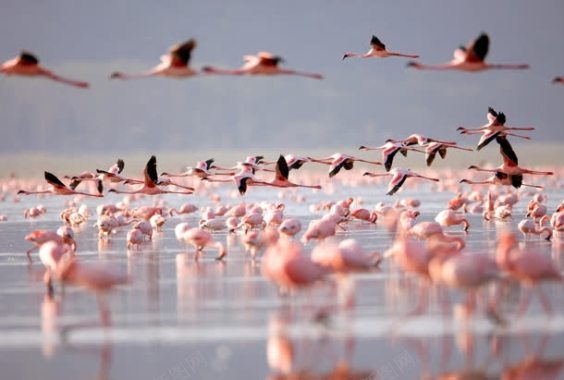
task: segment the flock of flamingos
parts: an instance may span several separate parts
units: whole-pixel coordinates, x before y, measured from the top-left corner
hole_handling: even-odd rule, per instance
[[[261,156],[250,156],[232,166],[220,166],[212,159],[201,161],[181,173],[158,172],[156,156],[151,156],[140,179],[124,175],[125,162],[120,159],[108,169],[99,169],[63,177],[67,184],[52,173],[45,172],[45,183],[32,180],[11,180],[6,191],[20,196],[33,194],[75,196],[71,206],[61,212],[62,226],[57,230],[34,230],[24,237],[34,246],[26,253],[31,263],[33,250],[39,250],[39,257],[45,268],[44,280],[49,295],[54,295],[56,283],[80,285],[96,294],[99,302],[102,326],[110,326],[110,314],[104,295],[116,285],[127,284],[131,279],[104,264],[81,261],[74,235],[81,232],[91,216],[88,207],[80,202],[85,196],[102,197],[109,192],[125,195],[119,203],[100,203],[96,209],[99,239],[111,239],[125,227],[128,249],[137,249],[169,220],[200,211],[200,222],[195,227],[182,220],[173,230],[179,242],[192,245],[196,249],[195,260],[210,248],[217,250],[216,260],[224,260],[229,256],[226,247],[213,235],[217,230],[237,234],[250,255],[248,260],[260,260],[264,277],[276,284],[284,295],[351,272],[374,271],[388,261],[393,261],[401,271],[419,279],[423,290],[429,286],[458,289],[467,293],[466,315],[471,316],[476,308],[476,295],[489,284],[497,284],[499,290],[510,281],[516,281],[525,286],[519,313],[527,311],[531,292],[536,292],[546,313],[550,314],[553,306],[539,284],[550,281],[562,282],[563,277],[553,259],[519,243],[519,236],[509,231],[501,233],[494,255],[465,251],[466,241],[462,235],[444,232],[447,227],[459,224],[465,232],[472,230],[465,213],[482,213],[485,220],[507,219],[520,198],[516,193],[502,191],[503,187],[530,188],[527,215],[517,226],[527,240],[536,235],[546,239],[561,239],[564,234],[564,200],[556,210],[548,210],[541,186],[533,181],[534,176],[552,176],[553,172],[533,170],[520,166],[518,156],[510,142],[511,138],[531,139],[521,133],[535,128],[506,126],[506,114],[489,107],[486,124],[478,128],[458,128],[462,135],[478,135],[477,152],[490,144],[499,146],[502,164],[494,169],[470,166],[469,170],[490,173],[482,178],[457,179],[472,186],[472,192],[461,192],[461,184],[446,185],[438,178],[393,165],[397,154],[424,154],[426,165],[430,167],[438,155],[444,159],[449,149],[475,151],[456,143],[413,134],[404,139],[388,139],[381,147],[360,146],[361,151],[381,151],[381,161],[364,159],[351,154],[337,153],[327,157],[313,157],[288,154],[271,161]],[[354,168],[355,162],[384,167],[384,171],[358,173],[357,182],[370,184],[381,183],[381,177],[390,177],[386,195],[394,195],[410,180],[428,181],[436,189],[459,192],[432,221],[418,222],[420,201],[404,198],[393,206],[378,204],[372,209],[363,208],[352,198],[311,206],[325,213],[304,227],[299,219],[286,217],[284,203],[224,204],[219,198],[217,207],[201,209],[189,203],[174,209],[158,202],[151,206],[134,206],[135,201],[149,196],[165,194],[190,195],[197,191],[214,191],[225,182],[243,196],[253,187],[308,188],[318,192]],[[281,68],[282,58],[266,52],[245,56],[243,66],[234,70],[207,66],[198,71],[189,67],[190,56],[196,45],[195,39],[172,47],[157,66],[140,73],[114,73],[109,77],[121,80],[157,76],[182,78],[200,75],[295,75],[322,80],[322,75]],[[482,34],[466,46],[455,50],[453,60],[445,64],[428,65],[413,61],[407,65],[415,69],[478,71],[493,69],[527,69],[526,64],[492,64],[485,61],[489,46],[489,36]],[[381,253],[369,253],[354,239],[336,241],[332,237],[355,221],[381,224],[394,233],[389,249]],[[0,70],[3,74],[46,78],[85,89],[89,83],[63,77],[39,65],[39,60],[28,51],[2,64]],[[345,53],[343,59],[355,57],[368,58],[404,57],[416,59],[420,56],[391,51],[374,35],[367,53]],[[485,312],[495,323],[506,323],[505,318],[496,308],[498,292],[487,301]],[[328,178],[300,171],[303,166],[328,165]],[[426,297],[420,296],[411,315],[422,314],[427,308]],[[25,217],[39,217],[46,211],[40,207],[25,209]],[[488,185],[486,194],[473,185]],[[559,76],[553,82],[563,84],[564,80]],[[351,307],[355,302],[346,302],[343,307]],[[316,245],[307,249],[313,240]]]

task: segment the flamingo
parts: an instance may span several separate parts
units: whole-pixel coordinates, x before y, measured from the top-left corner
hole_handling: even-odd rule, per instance
[[[531,131],[536,129],[533,127],[509,127],[505,126],[506,121],[506,117],[504,113],[495,111],[492,107],[489,106],[487,114],[488,123],[478,128],[470,128],[460,127],[456,129],[462,134],[483,134],[479,142],[477,148],[478,151],[495,139],[509,135],[510,136],[518,137],[523,139],[530,140],[531,137],[519,135],[508,131]]]
[[[458,214],[452,210],[448,209],[440,212],[436,215],[435,220],[436,222],[445,227],[455,225],[463,224],[463,229],[465,232],[468,231],[470,225],[469,224],[468,219]]]
[[[362,175],[371,177],[388,176],[392,176],[388,188],[386,195],[392,195],[396,193],[401,187],[408,178],[418,178],[432,181],[439,182],[439,179],[425,176],[416,173],[409,169],[401,168],[396,168],[387,173],[374,173],[366,172]]]
[[[109,327],[111,323],[109,309],[105,297],[108,292],[114,287],[118,285],[129,284],[131,281],[129,277],[102,263],[84,263],[74,259],[63,259],[59,264],[54,277],[64,284],[71,284],[81,286],[94,293],[96,296],[100,311],[101,322],[104,327]]]
[[[73,190],[77,188],[79,184],[85,181],[92,181],[97,180],[106,181],[114,183],[117,183],[125,181],[125,178],[121,177],[119,174],[123,171],[125,163],[122,159],[118,159],[107,171],[105,170],[96,169],[96,173],[84,172],[78,175],[70,176],[63,176],[67,179],[71,179],[69,186]]]
[[[94,194],[77,191],[72,189],[68,187],[58,178],[53,174],[49,172],[45,171],[44,176],[45,180],[51,185],[51,189],[45,190],[35,191],[19,190],[17,194],[21,195],[42,194],[67,195],[80,195],[96,197],[103,197],[103,186],[101,181],[97,181],[97,186],[98,194]]]
[[[544,187],[535,185],[527,184],[523,183],[523,175],[510,175],[506,173],[499,170],[491,170],[495,174],[485,180],[481,181],[475,181],[467,179],[461,179],[458,183],[465,183],[473,185],[493,185],[512,186],[516,188],[524,187],[528,187],[542,189]],[[469,168],[475,168],[475,166],[470,166]]]
[[[344,273],[349,272],[364,271],[378,267],[383,257],[377,252],[367,254],[357,241],[353,239],[346,239],[337,244],[333,242],[324,242],[316,246],[311,253],[311,260],[323,266],[331,269],[336,272]]]
[[[474,151],[469,148],[460,147],[455,144],[444,143],[438,142],[431,142],[426,146],[425,151],[426,156],[425,157],[427,166],[430,167],[434,160],[437,154],[438,153],[443,160],[447,154],[447,149],[451,148],[456,149],[467,151]]]
[[[275,178],[271,181],[266,184],[274,187],[286,188],[291,187],[298,187],[316,189],[321,189],[321,185],[306,185],[296,184],[288,180],[289,174],[289,168],[284,156],[280,155],[275,168]]]
[[[560,76],[555,77],[552,81],[552,83],[557,84],[564,84],[564,77]]]
[[[146,71],[132,74],[127,74],[120,72],[115,72],[111,74],[110,79],[123,79],[121,80],[149,77],[161,76],[171,78],[185,78],[192,77],[199,74],[197,72],[189,67],[189,63],[192,51],[196,46],[196,40],[192,38],[187,41],[175,45],[170,47],[166,55],[161,56],[161,63],[154,67]]]
[[[158,187],[159,183],[157,172],[157,161],[155,156],[151,156],[145,167],[144,172],[144,180],[142,188],[132,191],[126,191],[111,189],[108,191],[111,192],[121,194],[144,194],[148,195],[167,194],[182,194],[187,195],[192,194],[192,191],[178,191],[164,190]],[[128,184],[128,181],[123,182]]]
[[[518,227],[519,230],[523,235],[526,239],[529,234],[535,234],[541,236],[544,232],[548,232],[548,233],[545,239],[550,241],[552,236],[552,228],[547,226],[543,227],[537,226],[534,220],[528,219],[524,219],[519,222]]]
[[[407,150],[413,150],[418,151],[417,149],[411,148],[407,146],[404,142],[399,141],[395,141],[389,138],[384,145],[378,147],[374,147],[360,146],[358,150],[364,150],[368,151],[373,150],[382,150],[382,160],[384,164],[385,169],[388,173],[391,169],[394,158],[399,151],[403,156],[407,156]]]
[[[181,240],[186,242],[190,244],[196,248],[197,252],[195,258],[196,261],[203,250],[207,246],[211,246],[215,247],[218,251],[218,255],[215,259],[219,261],[224,259],[227,255],[227,251],[222,243],[213,241],[212,234],[205,230],[198,228],[191,228],[184,232],[181,236]]]
[[[299,233],[302,228],[302,225],[299,219],[293,218],[289,218],[284,220],[283,221],[278,228],[278,230],[280,233],[289,237],[292,237]]]
[[[371,48],[367,53],[356,53],[348,52],[343,55],[343,60],[350,57],[369,58],[373,57],[376,58],[399,57],[403,57],[416,59],[419,58],[419,55],[399,53],[386,50],[386,46],[382,43],[380,39],[373,35],[370,42]]]
[[[50,241],[53,241],[59,245],[67,245],[71,248],[71,252],[76,251],[76,243],[73,236],[67,234],[62,230],[53,231],[51,230],[35,230],[30,233],[26,235],[24,239],[28,241],[35,246],[25,252],[30,263],[32,263],[31,254],[35,249],[39,248],[44,244]]]
[[[209,74],[234,75],[265,75],[269,76],[276,75],[288,75],[301,76],[319,80],[324,79],[322,75],[314,73],[299,72],[294,70],[284,69],[279,66],[279,64],[285,61],[282,57],[274,55],[271,53],[262,51],[255,55],[245,55],[243,58],[245,63],[241,68],[235,69],[222,69],[209,66],[203,67],[202,71]]]
[[[321,163],[330,166],[329,171],[329,177],[333,177],[340,172],[341,169],[349,170],[353,169],[354,163],[355,161],[367,163],[375,165],[382,165],[381,162],[365,160],[349,155],[341,153],[336,153],[332,155],[324,158],[319,159],[308,157],[311,162]]]
[[[303,247],[298,243],[288,239],[281,239],[275,244],[270,245],[264,253],[262,261],[262,272],[263,276],[277,284],[280,287],[294,289],[308,287],[323,279],[330,271],[326,268],[314,262],[303,254]]]
[[[564,279],[556,266],[550,257],[541,255],[537,252],[520,249],[516,235],[511,232],[504,232],[500,237],[496,253],[496,260],[499,267],[506,272],[513,278],[528,286],[538,285],[542,282],[555,281],[562,282]],[[550,302],[540,286],[535,286],[546,314],[551,314],[551,307]],[[519,315],[523,314],[526,310],[529,302],[530,294],[529,289],[520,302]]]
[[[491,69],[529,69],[529,64],[492,64],[485,62],[489,47],[489,36],[483,32],[477,39],[470,41],[466,47],[461,46],[454,51],[454,56],[453,60],[445,64],[429,65],[413,61],[408,63],[408,67],[426,70],[457,70],[471,72],[476,72]]]
[[[204,179],[213,174],[209,171],[215,167],[213,164],[214,160],[213,158],[205,161],[198,161],[194,167],[187,167],[187,170],[183,173],[178,174],[163,172],[160,176],[176,177],[180,177],[195,176],[201,179]]]
[[[414,145],[418,145],[423,146],[428,144],[434,142],[452,145],[457,143],[453,141],[444,141],[432,138],[419,134],[412,134],[403,140],[398,140],[409,146]],[[399,142],[395,140],[391,141],[397,142]]]
[[[80,88],[89,88],[89,83],[70,79],[62,77],[39,65],[39,59],[33,54],[27,51],[22,51],[19,56],[4,62],[0,66],[0,73],[10,76],[14,75],[32,77],[42,77],[50,79],[54,81]]]

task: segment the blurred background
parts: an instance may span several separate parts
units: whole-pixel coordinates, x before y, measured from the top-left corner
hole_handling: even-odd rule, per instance
[[[488,105],[506,113],[509,125],[537,127],[531,135],[536,143],[547,144],[543,150],[536,144],[523,164],[554,163],[560,156],[559,145],[564,139],[564,86],[550,84],[553,77],[564,74],[564,4],[561,0],[452,1],[441,0],[384,2],[323,0],[291,1],[152,1],[124,0],[101,2],[69,0],[47,1],[3,1],[0,16],[0,61],[15,57],[23,48],[35,52],[43,64],[61,74],[91,82],[91,89],[81,90],[44,80],[0,76],[0,152],[5,164],[1,175],[13,170],[36,175],[43,173],[34,164],[45,164],[48,156],[59,158],[52,163],[86,159],[92,164],[109,166],[117,156],[138,157],[144,162],[150,154],[166,154],[171,165],[189,164],[195,151],[197,156],[237,152],[305,152],[341,149],[354,152],[359,145],[379,145],[388,137],[399,138],[415,132],[446,139],[456,139],[461,145],[474,146],[476,138],[458,136],[455,127],[484,125]],[[324,81],[295,77],[203,77],[180,80],[155,78],[126,81],[108,81],[109,73],[118,70],[128,72],[152,68],[171,45],[192,37],[199,41],[190,65],[196,69],[209,64],[224,67],[240,67],[243,55],[265,50],[284,56],[288,68],[324,74]],[[345,51],[366,52],[373,33],[391,50],[420,54],[422,63],[438,63],[450,60],[454,49],[481,34],[486,31],[491,39],[489,63],[529,63],[532,69],[521,71],[493,71],[473,74],[457,72],[424,72],[406,69],[406,58],[340,60]]]

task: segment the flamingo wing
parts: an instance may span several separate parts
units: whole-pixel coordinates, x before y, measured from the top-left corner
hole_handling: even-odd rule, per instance
[[[124,169],[124,160],[122,159],[118,159],[116,163],[118,170],[118,174],[122,174],[121,173]]]
[[[390,182],[388,187],[388,191],[386,195],[392,195],[396,193],[401,187],[407,179],[407,175],[404,173],[400,172],[396,172],[393,176]]]
[[[288,180],[289,172],[289,168],[285,159],[283,155],[280,155],[277,161],[275,171],[275,176],[277,181],[281,181],[284,182]]]
[[[514,166],[518,165],[518,158],[516,154],[508,140],[506,136],[496,136],[496,140],[500,147],[500,152],[503,158],[504,162],[507,166]]]
[[[47,182],[54,187],[59,188],[66,188],[65,184],[53,174],[49,172],[45,171],[44,173],[44,177]]]
[[[430,167],[434,160],[436,156],[437,152],[437,150],[431,150],[426,152],[426,163],[428,167]]]
[[[206,169],[209,170],[210,170],[211,167],[214,161],[215,161],[214,158],[210,158],[212,159],[209,159],[205,161]]]
[[[374,50],[378,51],[382,51],[386,49],[386,47],[377,37],[373,35],[371,39],[370,44]]]
[[[385,156],[385,160],[384,165],[385,169],[387,172],[390,171],[392,166],[395,155],[401,150],[398,148],[396,149],[395,149],[390,153]]]
[[[440,145],[438,149],[438,152],[441,158],[444,159],[446,157],[447,153],[447,146],[445,145]]]
[[[500,133],[499,131],[489,131],[485,133],[484,133],[480,139],[480,140],[477,147],[478,152],[480,150],[487,145],[497,137]]]
[[[488,52],[489,46],[489,39],[488,34],[482,33],[478,38],[470,42],[466,48],[467,53],[466,56],[466,62],[483,62]]]
[[[341,169],[345,166],[346,161],[347,161],[345,157],[342,157],[337,160],[333,161],[330,168],[329,177],[333,177],[337,174],[338,174]]]
[[[27,51],[21,51],[20,55],[19,56],[19,62],[26,65],[35,65],[39,64],[39,59],[33,54]]]
[[[157,165],[156,158],[153,154],[149,160],[146,165],[144,172],[144,181],[146,186],[149,187],[155,187],[158,182]]]
[[[193,49],[197,46],[196,40],[192,38],[182,43],[174,45],[169,49],[169,53],[172,58],[173,65],[178,66],[187,66],[189,63],[191,57],[191,53]]]
[[[492,107],[488,107],[487,118],[489,123],[492,124],[494,123],[498,115],[498,114]]]
[[[523,182],[523,175],[519,174],[521,175],[511,175],[510,178],[511,184],[514,188],[518,188],[517,189],[521,187]]]

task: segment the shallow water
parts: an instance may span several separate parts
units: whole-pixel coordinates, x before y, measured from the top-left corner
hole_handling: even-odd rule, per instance
[[[77,235],[78,255],[82,261],[107,261],[131,274],[134,283],[115,290],[110,296],[112,328],[107,331],[100,327],[95,296],[78,288],[66,287],[64,299],[58,286],[54,300],[45,296],[41,265],[36,258],[30,268],[24,253],[29,247],[22,237],[33,229],[55,229],[61,224],[58,214],[67,199],[26,197],[19,203],[3,202],[1,211],[9,220],[0,224],[0,360],[3,379],[109,378],[162,379],[247,379],[286,378],[269,362],[267,352],[284,349],[292,354],[292,371],[305,378],[360,379],[405,379],[438,378],[448,373],[479,372],[492,378],[555,379],[564,378],[564,296],[561,285],[542,285],[554,308],[551,318],[547,317],[534,296],[527,314],[517,320],[515,316],[521,289],[512,285],[504,295],[500,307],[509,324],[498,326],[480,312],[468,323],[459,317],[455,305],[444,317],[433,292],[428,312],[421,316],[401,319],[417,303],[417,289],[410,287],[411,278],[397,273],[386,261],[379,271],[353,275],[344,287],[354,287],[355,309],[346,312],[332,285],[321,284],[311,291],[287,297],[280,297],[276,289],[262,278],[259,263],[253,265],[235,236],[217,232],[216,239],[225,243],[229,253],[225,262],[215,262],[212,250],[196,262],[193,251],[174,240],[174,226],[182,220],[197,225],[198,213],[185,217],[177,216],[168,220],[163,231],[138,250],[126,251],[125,229],[112,236],[108,244],[99,244],[93,218]],[[299,191],[308,201],[298,204],[288,199],[277,199],[278,191],[266,189],[252,189],[244,200],[248,202],[267,200],[286,203],[285,216],[307,220],[317,217],[308,210],[309,203],[361,196],[369,209],[378,201],[392,202],[396,199],[383,196],[383,187],[366,186],[355,188],[337,186],[332,194]],[[513,221],[485,223],[479,215],[470,215],[471,227],[467,239],[467,251],[490,252],[495,245],[497,231],[513,227],[524,217],[527,196],[515,207]],[[380,225],[354,222],[337,239],[356,237],[367,250],[383,251],[390,246],[392,235]],[[416,197],[422,201],[420,220],[431,220],[454,194],[421,188],[404,191],[397,197]],[[545,241],[534,236],[523,244],[555,258],[561,268],[563,240]],[[169,196],[164,197],[170,207],[188,201],[201,207],[214,205],[206,195],[185,198]],[[23,208],[44,204],[48,214],[32,221],[23,219]],[[550,211],[560,202],[558,191],[547,191]],[[464,294],[452,291],[450,295],[454,305],[463,302]],[[518,366],[537,371],[514,378]],[[228,190],[219,189],[227,204],[235,204],[239,199],[230,200]],[[121,197],[109,194],[102,202],[118,202]],[[462,235],[459,227],[452,227],[451,234]],[[329,316],[319,317],[319,309],[329,311]],[[139,204],[151,204],[153,200],[145,197]],[[92,208],[101,201],[85,200]]]

